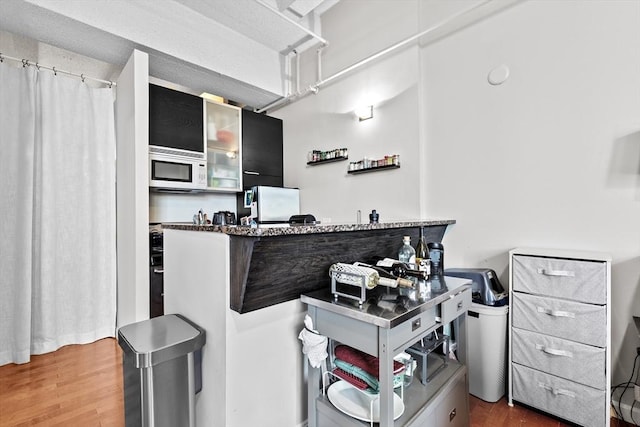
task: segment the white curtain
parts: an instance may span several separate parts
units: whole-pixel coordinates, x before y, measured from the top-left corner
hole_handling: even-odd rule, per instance
[[[0,364],[29,362],[31,354],[40,354],[53,351],[64,345],[86,343],[115,335],[116,293],[115,187],[115,135],[113,91],[108,88],[91,88],[81,80],[30,67],[18,67],[0,62]]]

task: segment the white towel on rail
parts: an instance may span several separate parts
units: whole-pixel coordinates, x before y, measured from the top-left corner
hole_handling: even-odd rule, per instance
[[[319,368],[328,355],[327,348],[328,339],[313,329],[313,322],[309,315],[305,315],[305,318],[304,322],[305,326],[301,331],[298,337],[298,339],[302,341],[303,345],[302,351],[307,356],[312,367]]]

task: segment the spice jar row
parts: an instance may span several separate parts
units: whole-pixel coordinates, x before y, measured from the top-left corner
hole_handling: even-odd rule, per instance
[[[314,150],[308,153],[307,158],[308,163],[320,162],[327,160],[348,158],[348,148],[336,148],[336,149],[325,151],[318,150]]]
[[[399,155],[395,154],[393,155],[388,155],[381,159],[373,159],[365,158],[359,161],[349,163],[349,171],[356,171],[360,170],[377,168],[389,166],[400,166]]]

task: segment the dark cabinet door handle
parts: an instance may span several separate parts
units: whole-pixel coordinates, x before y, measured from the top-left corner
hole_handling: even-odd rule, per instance
[[[164,273],[164,269],[154,269],[153,272],[157,274],[162,274]]]
[[[260,173],[255,171],[246,171],[245,169],[244,173],[250,175],[260,175]]]

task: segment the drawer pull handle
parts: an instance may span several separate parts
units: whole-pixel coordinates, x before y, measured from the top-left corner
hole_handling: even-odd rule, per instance
[[[164,269],[160,268],[154,268],[153,271],[153,273],[159,274],[163,274],[164,273]]]
[[[556,317],[560,317],[575,318],[575,314],[567,311],[553,310],[546,308],[537,306],[537,310],[539,313],[543,313],[548,315]]]
[[[575,398],[576,397],[575,393],[572,392],[568,390],[563,389],[555,388],[549,385],[542,383],[538,383],[539,386],[551,392],[555,395],[563,395],[568,397]]]
[[[555,270],[550,270],[542,268],[540,268],[536,271],[540,274],[541,274],[548,276],[567,277],[575,277],[575,273],[573,271]]]
[[[256,171],[248,171],[247,170],[243,171],[245,174],[250,175],[256,175],[256,176],[260,175],[260,173]]]
[[[573,353],[569,351],[550,348],[536,343],[535,348],[538,350],[540,350],[548,354],[572,358],[573,357]]]

